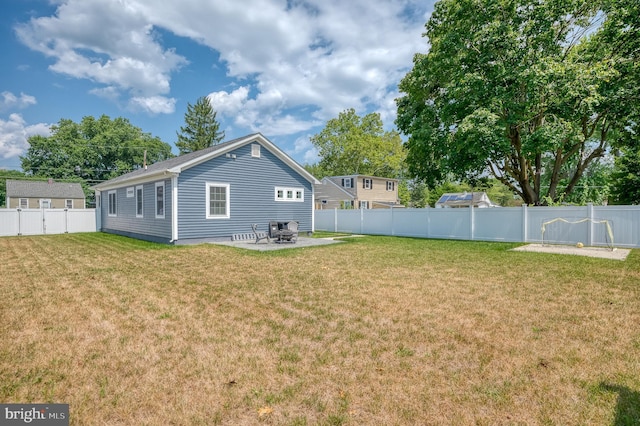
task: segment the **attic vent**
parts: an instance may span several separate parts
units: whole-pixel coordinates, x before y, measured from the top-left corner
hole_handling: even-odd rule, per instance
[[[261,154],[261,146],[258,144],[252,144],[251,147],[251,156],[256,158],[260,158]]]

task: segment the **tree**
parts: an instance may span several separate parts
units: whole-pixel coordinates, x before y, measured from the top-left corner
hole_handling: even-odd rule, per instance
[[[621,155],[615,159],[615,165],[611,180],[612,194],[612,202],[616,204],[640,204],[640,139],[636,136],[630,144],[621,149]]]
[[[180,133],[176,132],[178,139],[175,145],[180,150],[180,155],[199,150],[218,144],[225,136],[224,131],[220,132],[219,129],[220,125],[216,118],[217,112],[214,111],[207,97],[199,97],[194,105],[188,104],[185,116],[185,126],[180,127]]]
[[[371,113],[361,118],[355,112],[353,108],[340,113],[338,117],[328,121],[324,129],[319,133],[311,137],[311,141],[318,150],[321,158],[317,168],[328,175],[342,175],[361,174],[385,177],[398,177],[403,169],[405,154],[400,135],[395,131],[384,131],[379,113]]]
[[[113,120],[104,115],[97,119],[90,116],[84,117],[79,124],[64,118],[51,128],[52,132],[51,136],[31,136],[28,141],[30,146],[25,155],[21,157],[22,170],[29,175],[59,179],[81,178],[86,184],[97,183],[115,177],[143,166],[146,152],[146,160],[149,164],[172,157],[170,145],[134,126],[126,118],[117,118]]]
[[[25,174],[19,171],[9,170],[0,170],[0,207],[5,207],[6,199],[6,181],[10,179],[15,179],[17,180],[24,179]]]
[[[451,174],[460,180],[491,174],[514,191],[528,204],[543,204],[545,199],[555,201],[573,192],[590,164],[606,155],[611,143],[632,123],[631,114],[640,105],[638,47],[639,7],[636,0],[585,0],[563,1],[508,0],[497,2],[489,0],[440,0],[425,27],[431,47],[427,54],[417,54],[414,58],[414,68],[401,80],[400,89],[404,94],[398,101],[397,127],[407,136],[407,160],[409,173],[433,185],[444,180]],[[543,186],[543,174],[549,175],[548,184]]]

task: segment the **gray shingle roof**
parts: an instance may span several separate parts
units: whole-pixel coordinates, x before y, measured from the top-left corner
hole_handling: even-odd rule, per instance
[[[212,146],[208,148],[185,154],[149,165],[146,169],[142,168],[122,175],[91,187],[94,189],[103,190],[106,188],[112,188],[130,181],[143,181],[148,178],[156,177],[163,172],[179,169],[183,166],[187,166],[198,159],[207,159],[223,153],[229,149],[233,149],[235,145],[240,144],[249,143],[256,140],[260,140],[272,147],[271,150],[276,151],[276,155],[280,155],[283,160],[314,183],[318,181],[306,171],[306,170],[269,141],[261,133],[255,133]]]
[[[179,166],[192,160],[197,158],[219,150],[223,150],[226,146],[245,138],[246,137],[239,138],[212,146],[207,148],[182,155],[148,165],[146,169],[141,168],[109,180],[110,184],[126,181],[147,175],[149,175],[159,171],[166,170]],[[100,184],[99,184],[94,187],[100,187]]]
[[[25,198],[47,198],[70,199],[84,199],[85,195],[80,183],[49,182],[45,181],[11,180],[6,180],[6,193],[7,197],[16,198],[20,197]]]

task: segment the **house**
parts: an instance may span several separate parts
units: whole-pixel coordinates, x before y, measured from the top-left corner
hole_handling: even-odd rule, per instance
[[[478,208],[498,207],[489,198],[486,192],[473,192],[469,193],[466,192],[462,193],[445,193],[439,198],[435,205],[436,208],[448,208],[467,207],[472,206]]]
[[[258,224],[258,230],[267,231],[270,221],[298,221],[300,232],[313,230],[313,183],[320,183],[301,166],[261,134],[257,133],[150,165],[94,186],[96,194],[98,230],[151,241],[175,244],[190,244],[215,239],[230,238],[235,234],[251,232],[251,224]]]
[[[18,208],[25,209],[51,208],[60,209],[83,209],[86,207],[85,200],[85,195],[80,183],[73,183],[55,182],[50,179],[46,181],[20,180],[6,180],[6,207],[12,209]]]
[[[331,209],[335,208],[344,209],[356,208],[363,209],[401,207],[398,196],[398,179],[361,175],[349,175],[347,176],[335,176],[323,178],[320,184],[315,185],[315,201],[316,209]]]

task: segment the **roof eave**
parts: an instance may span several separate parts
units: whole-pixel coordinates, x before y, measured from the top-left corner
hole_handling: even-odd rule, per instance
[[[104,191],[122,187],[140,184],[155,181],[160,177],[165,176],[169,177],[176,174],[170,170],[172,169],[163,169],[161,170],[142,175],[110,183],[109,181],[90,187],[91,189],[99,191]]]

